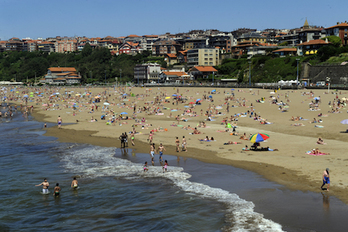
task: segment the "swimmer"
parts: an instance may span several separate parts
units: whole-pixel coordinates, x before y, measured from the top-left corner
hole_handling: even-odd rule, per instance
[[[166,159],[163,167],[163,173],[166,172],[167,172],[167,170],[168,164]]]
[[[146,172],[148,171],[147,162],[148,161],[146,161],[143,167],[145,173]]]
[[[73,189],[77,189],[78,187],[78,180],[77,182],[76,177],[74,177],[72,183],[71,182],[71,186]]]
[[[44,182],[41,183],[41,184],[37,185],[34,186],[41,186],[42,185],[43,187],[42,193],[47,194],[48,192],[49,183],[45,177]]]
[[[61,188],[59,187],[59,183],[56,183],[56,186],[55,186],[53,195],[55,196],[59,196],[60,194]]]

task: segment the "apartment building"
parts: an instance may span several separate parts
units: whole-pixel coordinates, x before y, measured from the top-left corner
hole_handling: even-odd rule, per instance
[[[187,51],[187,64],[189,67],[198,66],[215,66],[220,64],[219,55],[219,49],[215,48],[195,48],[197,49],[192,49]]]
[[[327,28],[325,28],[326,36],[332,36],[330,35],[338,36],[341,40],[343,45],[347,45],[348,43],[348,26],[347,21],[345,22],[339,23],[339,22],[335,25],[331,27]]]
[[[177,42],[172,40],[162,40],[160,41],[156,41],[152,46],[152,54],[158,56],[164,56],[164,55],[169,53],[176,54],[180,51],[182,50],[182,49],[181,45]]]
[[[77,51],[77,41],[75,40],[62,40],[60,41],[56,41],[54,45],[55,45],[55,52],[61,53],[68,52],[72,52]]]
[[[135,83],[144,84],[142,83],[153,82],[158,82],[160,78],[161,68],[159,64],[155,63],[147,63],[143,64],[139,64],[134,67],[134,76],[133,80]]]

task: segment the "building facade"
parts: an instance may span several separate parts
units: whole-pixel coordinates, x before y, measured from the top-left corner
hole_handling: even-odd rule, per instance
[[[187,64],[190,68],[191,67],[199,65],[204,66],[215,66],[220,64],[219,53],[219,49],[215,48],[198,48],[196,49],[192,49],[187,51]]]

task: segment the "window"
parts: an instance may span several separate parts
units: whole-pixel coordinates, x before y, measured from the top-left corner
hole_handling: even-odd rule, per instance
[[[208,62],[203,63],[206,64],[208,64]]]
[[[213,65],[213,62],[208,63],[211,65]]]

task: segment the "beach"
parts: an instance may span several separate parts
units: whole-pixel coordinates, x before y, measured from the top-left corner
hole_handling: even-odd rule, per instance
[[[325,90],[315,90],[311,93],[307,90],[280,90],[276,91],[264,89],[217,89],[212,93],[213,88],[185,88],[181,89],[171,88],[67,88],[29,89],[30,88],[17,89],[12,95],[12,102],[18,106],[26,104],[22,97],[15,99],[16,96],[33,93],[27,105],[33,105],[33,114],[36,120],[50,124],[45,135],[57,137],[61,142],[82,143],[105,147],[120,147],[119,135],[134,130],[141,133],[135,135],[135,146],[128,145],[138,153],[149,153],[150,147],[148,139],[150,131],[154,129],[153,142],[158,146],[162,142],[166,149],[165,154],[175,155],[180,160],[190,157],[205,162],[232,166],[256,172],[271,181],[285,186],[291,190],[306,192],[320,192],[322,174],[325,168],[330,168],[331,180],[330,191],[324,194],[337,197],[347,204],[347,199],[344,193],[348,177],[345,171],[345,135],[346,126],[340,123],[346,116],[346,107],[342,106],[339,113],[327,113],[332,110],[333,100],[344,98],[347,92],[333,91],[326,95]],[[265,133],[270,138],[260,144],[272,148],[280,151],[242,151],[243,147],[252,145],[251,141],[239,139],[244,134]],[[110,125],[106,125],[112,109],[118,115],[125,111],[130,119],[133,115],[135,103],[139,107],[149,107],[145,112],[136,111],[138,122],[133,119],[117,121]],[[176,152],[175,145],[176,136],[180,141],[184,135],[187,141],[187,151]],[[223,119],[235,115],[234,121],[228,123],[235,125],[239,135],[231,135],[232,130],[222,123]],[[328,155],[313,156],[305,153],[317,147]],[[250,116],[251,109],[270,124],[264,124]],[[174,93],[188,99],[183,103],[173,104]],[[272,104],[276,98],[278,103],[285,102],[289,107],[279,109],[280,104]],[[63,122],[61,130],[56,126],[58,116],[61,116]],[[309,107],[316,97],[320,97],[319,105]],[[322,137],[326,145],[320,145],[316,143],[318,137]],[[214,137],[214,141],[199,141],[206,137]],[[207,113],[213,121],[207,121],[208,116],[204,112],[210,109],[217,109]],[[309,123],[314,119],[322,119],[322,123]],[[293,116],[303,118],[299,121],[290,121]],[[202,133],[192,134],[194,126]],[[229,141],[239,142],[237,144],[223,145]],[[192,104],[198,99],[202,99],[200,105]],[[99,119],[109,111],[105,121]],[[191,109],[191,113],[182,114],[185,109]],[[101,102],[93,103],[98,95]],[[99,105],[98,109],[92,110],[92,105]],[[174,119],[178,115],[186,121]],[[203,121],[207,126],[199,127]],[[302,126],[291,126],[301,122]],[[229,112],[227,112],[227,103],[229,103]],[[154,103],[158,95],[158,103]],[[165,97],[170,102],[164,102]],[[223,132],[228,128],[230,132]]]
[[[91,98],[78,97],[82,103],[80,109],[75,111],[71,108],[51,109],[34,104],[35,117],[42,121],[49,122],[55,122],[60,114],[63,119],[63,130],[59,130],[55,127],[49,129],[46,135],[55,135],[62,141],[73,141],[104,146],[121,146],[118,137],[123,133],[132,131],[134,120],[121,120],[121,124],[106,125],[106,121],[100,120],[100,116],[104,114],[101,108],[106,100],[111,104],[108,108],[113,109],[115,113],[125,111],[131,117],[134,103],[142,107],[146,102],[151,107],[157,95],[164,94],[169,98],[169,103],[162,103],[161,107],[172,108],[167,110],[162,110],[163,115],[148,115],[144,112],[136,115],[140,119],[145,117],[148,128],[135,127],[141,134],[135,136],[136,143],[134,149],[148,152],[149,148],[147,139],[150,131],[157,128],[167,129],[167,131],[154,132],[153,140],[155,144],[163,143],[167,147],[167,153],[184,157],[191,157],[208,162],[228,164],[256,172],[271,180],[291,188],[306,191],[320,191],[322,171],[329,167],[332,173],[331,177],[332,181],[330,193],[347,203],[348,199],[344,193],[347,186],[348,175],[345,170],[347,160],[344,153],[347,133],[339,133],[346,130],[346,126],[339,123],[347,116],[345,105],[339,113],[327,113],[333,108],[328,105],[329,101],[336,99],[336,92],[340,100],[348,94],[344,91],[331,91],[328,95],[326,90],[313,90],[313,95],[309,94],[309,90],[279,90],[275,93],[268,89],[237,89],[233,91],[229,89],[217,89],[216,94],[211,94],[212,88],[188,88],[180,89],[170,88],[155,88],[146,90],[146,88],[127,88],[120,89],[107,88],[74,89],[74,94],[78,93],[91,92]],[[245,145],[251,146],[250,141],[242,140],[228,132],[220,132],[226,129],[222,122],[223,118],[231,115],[242,114],[251,109],[251,103],[255,112],[272,124],[263,124],[248,117],[239,117],[236,123],[239,134],[265,133],[271,136],[261,145],[279,149],[279,151],[241,151]],[[177,123],[174,116],[181,115],[187,103],[200,99],[204,94],[213,97],[214,102],[203,100],[201,105],[193,106],[198,116],[194,117],[186,116],[187,121],[179,121],[179,126],[170,126]],[[222,106],[221,115],[215,114],[213,121],[206,121],[207,116],[199,114],[201,109],[205,112],[209,106]],[[175,136],[181,140],[184,135],[187,140],[188,152],[175,152]],[[103,98],[99,104],[99,110],[90,114],[90,104],[83,103],[98,95]],[[198,128],[203,134],[191,134],[192,130],[182,129],[188,126],[195,127],[202,121],[206,122],[207,128]],[[277,104],[271,104],[272,97],[287,103],[289,107],[286,112],[282,112]],[[173,94],[179,94],[189,99],[184,103],[172,105]],[[317,147],[331,155],[313,156],[305,153]],[[309,104],[316,97],[321,97],[320,109],[309,110]],[[245,102],[245,106],[241,106],[235,101],[225,101],[224,98],[231,96],[232,91],[240,102]],[[321,123],[309,123],[313,118],[317,118],[321,112],[324,116]],[[129,96],[125,98],[120,98],[124,93],[130,94],[139,94],[139,98]],[[321,146],[316,143],[318,137],[322,137],[326,144]],[[290,121],[292,116],[299,116],[306,120],[296,121]],[[206,136],[213,137],[215,141],[209,142],[202,141]],[[59,96],[55,96],[52,101],[63,105]],[[229,141],[242,142],[242,144],[222,145]],[[62,95],[71,89],[59,89]],[[229,113],[226,112],[226,102],[230,104]],[[264,103],[256,103],[261,97],[265,99]],[[304,126],[290,126],[300,122]],[[96,118],[98,122],[91,122],[91,117]],[[118,105],[125,103],[129,106]],[[287,94],[289,102],[285,99]]]

